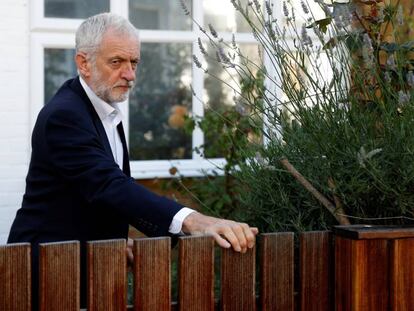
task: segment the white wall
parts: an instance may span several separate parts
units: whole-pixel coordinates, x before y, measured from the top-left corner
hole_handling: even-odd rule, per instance
[[[0,7],[0,125],[0,244],[4,244],[7,239],[8,233],[16,212],[20,206],[24,189],[30,150],[30,133],[29,118],[30,114],[29,95],[29,15],[28,0],[0,0]]]

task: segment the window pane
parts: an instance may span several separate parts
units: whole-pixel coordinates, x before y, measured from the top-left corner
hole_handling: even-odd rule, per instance
[[[108,12],[110,8],[109,0],[87,0],[89,1],[81,0],[44,0],[44,7],[45,17],[64,18],[84,19],[90,16],[97,14],[101,12]]]
[[[191,30],[191,20],[185,16],[179,1],[165,0],[129,0],[129,20],[139,29],[172,30]],[[188,8],[191,8],[191,1],[186,1]]]
[[[50,100],[55,93],[65,81],[76,76],[77,76],[77,72],[74,60],[75,49],[57,49],[49,48],[44,50],[44,80],[45,78],[44,84],[45,104]]]
[[[216,31],[231,32],[252,32],[250,27],[241,14],[237,13],[234,7],[230,1],[216,0],[203,0],[204,18],[204,27],[208,30],[208,25],[211,24]],[[245,7],[249,1],[247,0],[241,0],[242,7]],[[253,21],[257,21],[257,18],[252,13],[250,17],[251,17]],[[249,10],[252,12],[254,10]]]
[[[205,118],[215,118],[217,114],[227,115],[230,111],[242,114],[235,106],[235,99],[241,101],[240,93],[242,93],[240,86],[243,79],[256,77],[258,69],[262,63],[257,44],[239,44],[240,51],[239,56],[237,51],[231,48],[224,49],[224,52],[231,57],[236,53],[233,63],[240,64],[242,69],[250,68],[247,70],[241,70],[237,66],[236,69],[227,67],[220,63],[213,57],[206,58],[207,64],[208,74],[205,79],[204,86],[204,93],[203,100],[207,105],[208,108],[205,111]],[[216,139],[221,135],[219,125],[216,131],[205,132],[205,157],[209,158],[222,157],[227,150],[225,145]],[[215,55],[215,49],[208,48],[207,53],[210,55]],[[249,76],[244,73],[250,71]],[[245,108],[244,105],[240,109]]]
[[[234,106],[234,101],[235,91],[240,92],[240,82],[242,77],[242,73],[240,69],[229,68],[218,62],[215,57],[206,57],[208,73],[205,78],[204,91],[204,102],[208,103],[208,106],[217,109],[224,106]],[[241,64],[241,68],[246,68],[246,63],[250,71],[255,74],[262,61],[260,55],[261,53],[257,44],[239,44],[240,53],[236,50],[229,48],[223,50],[228,55],[234,55],[236,60],[232,61],[236,64]],[[215,49],[205,43],[208,55],[215,55]],[[243,55],[241,57],[237,54]]]
[[[192,136],[184,133],[183,128],[184,116],[191,111],[191,95],[190,84],[192,79],[191,74],[191,44],[143,43],[141,49],[141,62],[138,68],[137,77],[137,84],[131,95],[129,108],[130,124],[130,156],[132,160],[176,159],[191,158]]]

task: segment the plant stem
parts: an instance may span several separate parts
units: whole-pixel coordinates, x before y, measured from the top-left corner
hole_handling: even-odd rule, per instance
[[[292,176],[307,190],[335,217],[339,224],[344,225],[350,225],[350,221],[345,215],[344,211],[340,206],[336,207],[322,194],[290,163],[288,159],[282,158],[280,161],[281,163]]]

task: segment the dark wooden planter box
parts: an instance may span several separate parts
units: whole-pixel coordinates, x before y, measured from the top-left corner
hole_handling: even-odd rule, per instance
[[[337,311],[348,310],[373,310],[377,311],[386,310],[414,310],[414,227],[388,226],[369,226],[358,225],[354,226],[338,226],[334,228],[335,236],[335,303]]]

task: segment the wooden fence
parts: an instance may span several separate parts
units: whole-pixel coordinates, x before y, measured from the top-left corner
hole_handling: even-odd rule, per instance
[[[349,240],[343,237],[336,237],[337,242],[334,246],[332,233],[327,231],[302,233],[298,235],[296,241],[293,233],[282,233],[260,234],[257,247],[243,254],[226,249],[220,249],[220,290],[215,289],[215,247],[212,237],[183,237],[179,239],[178,252],[178,299],[174,303],[171,298],[171,243],[169,238],[138,239],[134,241],[133,251],[135,260],[132,269],[134,277],[134,306],[126,306],[127,279],[126,240],[91,241],[87,245],[87,310],[149,310],[153,311],[174,310],[228,310],[232,311],[277,310],[414,310],[410,301],[414,299],[414,270],[412,262],[414,255],[414,239],[386,240],[387,235],[379,236],[376,231],[370,238],[383,238],[385,242],[362,240],[370,237],[365,233]],[[80,310],[80,275],[79,242],[41,243],[39,251],[39,298],[40,310]],[[31,298],[31,278],[30,244],[0,245],[0,311],[30,310]],[[414,229],[401,235],[392,234],[392,238],[414,237]],[[405,265],[403,259],[411,259]]]
[[[89,242],[87,246],[87,278],[88,282],[87,301],[88,310],[189,310],[193,311],[202,310],[295,310],[295,300],[301,310],[332,310],[332,249],[330,232],[309,232],[299,235],[300,250],[298,256],[300,268],[296,292],[294,287],[295,281],[294,266],[294,233],[276,233],[260,235],[258,246],[244,254],[225,249],[221,249],[220,270],[220,296],[215,298],[214,281],[214,242],[211,237],[184,237],[179,239],[178,253],[178,302],[171,303],[171,250],[169,238],[135,239],[133,249],[135,260],[132,269],[134,273],[134,306],[126,306],[127,268],[124,240],[116,240]],[[40,310],[79,310],[79,291],[80,277],[79,242],[41,243],[39,253],[39,296]],[[0,246],[0,310],[30,310],[31,298],[31,279],[30,245],[26,243]]]

